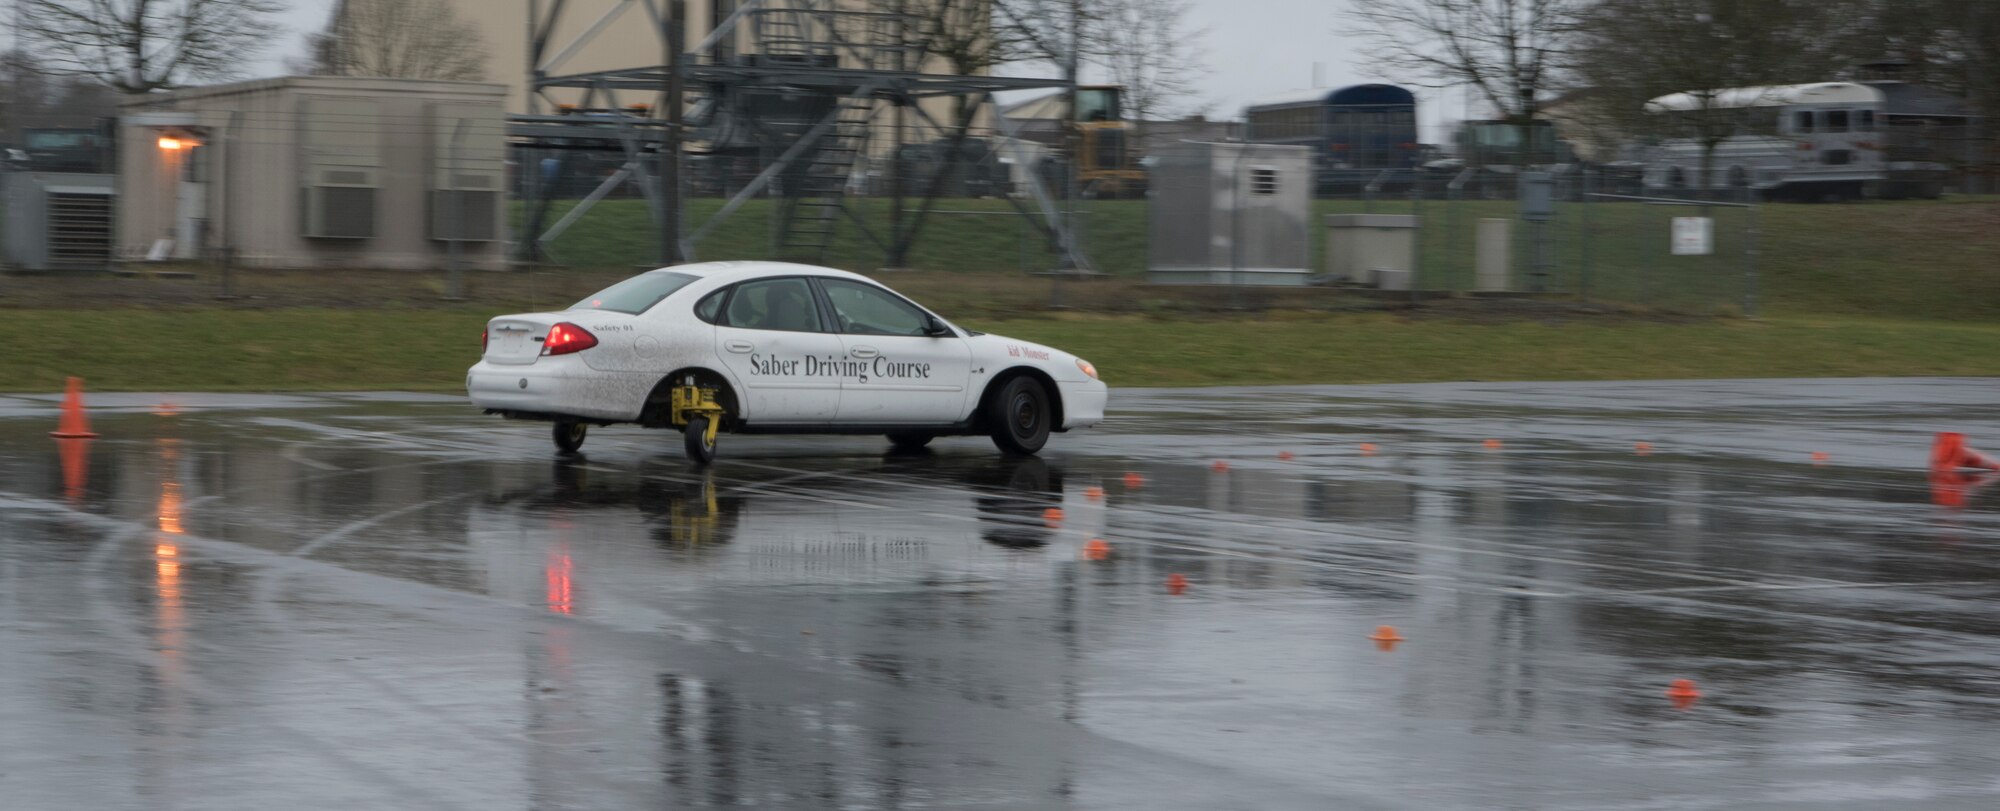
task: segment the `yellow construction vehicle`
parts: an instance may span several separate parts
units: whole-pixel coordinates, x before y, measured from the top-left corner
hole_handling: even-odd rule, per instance
[[[1085,85],[1077,87],[1074,122],[1078,133],[1076,164],[1079,184],[1084,195],[1099,197],[1143,197],[1147,187],[1147,180],[1133,126],[1123,118],[1123,87],[1116,85]]]

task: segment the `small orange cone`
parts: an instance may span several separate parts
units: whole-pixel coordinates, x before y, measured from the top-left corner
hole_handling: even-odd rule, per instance
[[[1503,448],[1503,444],[1501,440],[1495,439],[1488,439],[1483,442],[1485,448],[1488,450],[1499,450]]]
[[[1169,575],[1166,581],[1166,586],[1169,593],[1173,595],[1179,595],[1185,592],[1188,586],[1188,581],[1183,575],[1177,573]]]
[[[59,451],[66,498],[74,506],[82,501],[88,477],[88,454],[89,442],[84,439],[72,439],[59,439]]]
[[[1134,472],[1129,472],[1123,475],[1122,481],[1126,489],[1136,489],[1142,487],[1145,482],[1145,477],[1138,473]]]
[[[1058,523],[1064,520],[1065,514],[1062,509],[1052,507],[1044,510],[1043,515],[1044,521],[1050,523]]]
[[[1083,555],[1087,560],[1099,561],[1107,559],[1111,550],[1109,544],[1100,538],[1093,538],[1083,546]]]
[[[1989,457],[1965,447],[1963,434],[1955,432],[1940,432],[1935,436],[1931,457],[1931,470],[1936,471],[1949,471],[1961,468],[1978,468],[1992,470],[2000,470],[2000,463]]]
[[[1211,464],[1211,471],[1219,473],[1226,472],[1231,468],[1227,462],[1221,460],[1217,460]]]
[[[1292,461],[1295,457],[1293,453],[1289,451],[1282,451],[1277,454],[1277,458],[1282,461]]]
[[[1393,650],[1395,645],[1405,640],[1392,625],[1381,625],[1368,638],[1376,643],[1379,649],[1385,651]]]
[[[1671,699],[1678,708],[1685,709],[1702,695],[1691,679],[1681,678],[1672,681],[1669,688],[1665,691],[1665,695]]]
[[[1375,455],[1378,449],[1376,445],[1371,443],[1361,443],[1360,450],[1363,456],[1371,456]]]
[[[1094,501],[1098,501],[1104,499],[1104,491],[1101,487],[1095,486],[1091,486],[1084,489],[1084,494],[1087,499]]]
[[[1830,455],[1822,451],[1816,451],[1811,454],[1811,459],[1816,466],[1822,466],[1830,460]]]
[[[1956,470],[1933,470],[1929,476],[1932,500],[1936,505],[1953,509],[1962,509],[1968,501],[1968,496],[1995,478],[1992,474],[1981,472],[1968,473]]]
[[[1649,456],[1652,451],[1652,445],[1648,442],[1642,441],[1635,443],[1634,449],[1635,455],[1642,456]]]
[[[58,430],[51,432],[51,436],[62,439],[82,439],[98,437],[98,434],[90,432],[82,401],[82,379],[74,376],[67,378],[66,391]]]

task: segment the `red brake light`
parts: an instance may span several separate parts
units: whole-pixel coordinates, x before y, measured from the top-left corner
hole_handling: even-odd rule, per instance
[[[550,356],[572,353],[595,347],[598,343],[597,339],[585,329],[572,323],[563,322],[555,325],[551,328],[545,340],[543,353]]]

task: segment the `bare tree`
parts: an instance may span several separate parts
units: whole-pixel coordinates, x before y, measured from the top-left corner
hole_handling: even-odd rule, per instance
[[[1347,16],[1365,45],[1363,50],[1385,77],[1437,87],[1468,86],[1503,118],[1523,126],[1521,144],[1530,143],[1525,123],[1535,118],[1539,101],[1553,87],[1563,51],[1577,25],[1578,16],[1593,0],[1352,0]]]
[[[1198,40],[1207,32],[1187,29],[1186,14],[1192,4],[1183,0],[1098,0],[1101,6],[1097,36],[1092,38],[1090,60],[1102,66],[1113,83],[1123,86],[1126,106],[1134,119],[1144,122],[1171,110],[1193,95],[1198,76],[1204,71],[1205,52]]]
[[[484,79],[488,49],[476,26],[460,17],[447,0],[340,0],[325,30],[310,36],[310,73],[321,75],[358,76],[474,81]]]
[[[178,86],[191,81],[229,78],[264,48],[275,28],[268,18],[282,7],[276,0],[16,0],[19,28],[29,47],[42,58],[44,71],[83,74],[127,94]]]

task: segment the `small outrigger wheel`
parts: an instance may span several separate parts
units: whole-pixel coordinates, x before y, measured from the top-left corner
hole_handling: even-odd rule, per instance
[[[714,459],[716,451],[716,442],[709,432],[710,416],[692,416],[688,421],[684,430],[684,445],[687,456],[697,464],[707,465]]]

